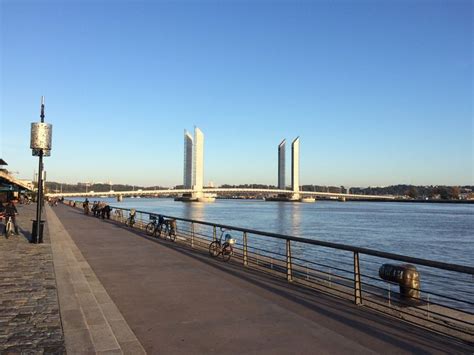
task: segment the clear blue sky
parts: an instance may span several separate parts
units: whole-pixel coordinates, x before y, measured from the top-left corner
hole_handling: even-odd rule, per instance
[[[46,96],[46,121],[53,124],[53,155],[45,160],[49,180],[70,182],[91,181],[171,186],[182,182],[183,158],[183,130],[199,126],[205,134],[205,182],[226,183],[277,183],[277,146],[281,140],[301,136],[301,183],[306,184],[361,186],[404,183],[421,184],[473,184],[473,2],[456,0],[438,1],[176,1],[41,1],[1,0],[1,155],[21,177],[30,178],[38,165],[29,148],[30,123],[39,119],[40,95]]]

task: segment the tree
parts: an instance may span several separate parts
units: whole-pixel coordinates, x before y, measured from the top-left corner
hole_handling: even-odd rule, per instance
[[[411,186],[407,192],[407,194],[410,198],[415,199],[419,196],[419,194],[418,190],[415,186]]]
[[[450,198],[453,199],[459,199],[460,190],[459,187],[455,186],[454,186],[449,190],[451,190],[450,193]]]

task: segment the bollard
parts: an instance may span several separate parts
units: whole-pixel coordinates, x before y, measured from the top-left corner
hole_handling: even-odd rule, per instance
[[[379,275],[383,280],[395,282],[399,284],[400,294],[401,298],[409,300],[420,300],[420,277],[419,273],[414,265],[408,264],[403,264],[399,265],[393,264],[383,264],[379,269]]]
[[[31,236],[30,243],[39,244],[43,243],[43,235],[45,220],[41,220],[40,223],[39,238],[38,240],[37,227],[38,224],[36,220],[32,220],[32,231]]]

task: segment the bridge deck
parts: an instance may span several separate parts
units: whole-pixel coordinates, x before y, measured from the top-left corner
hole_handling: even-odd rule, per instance
[[[140,233],[125,228],[114,223],[82,215],[80,211],[66,206],[58,206],[54,211],[117,306],[142,345],[148,353],[179,353],[183,354],[204,353],[264,353],[278,354],[319,353],[396,353],[405,352],[456,353],[472,353],[472,347],[336,299],[288,285],[286,282],[246,270],[239,266],[223,263],[169,242],[151,240]]]

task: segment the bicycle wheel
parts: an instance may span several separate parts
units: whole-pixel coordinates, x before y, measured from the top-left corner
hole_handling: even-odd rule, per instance
[[[14,234],[13,233],[13,226],[11,221],[8,221],[5,227],[5,237],[8,239],[10,235]]]
[[[213,241],[209,246],[209,253],[211,257],[217,257],[221,252],[221,250],[220,245],[218,241]]]
[[[222,253],[221,253],[223,261],[225,262],[229,261],[233,253],[233,249],[231,245],[228,243],[224,243],[223,247],[222,248]]]
[[[157,225],[157,226],[155,230],[155,236],[157,237],[161,237],[161,236],[163,232],[163,225]]]
[[[146,229],[146,234],[150,236],[152,236],[154,233],[155,228],[155,224],[152,222],[151,222],[147,224]]]

